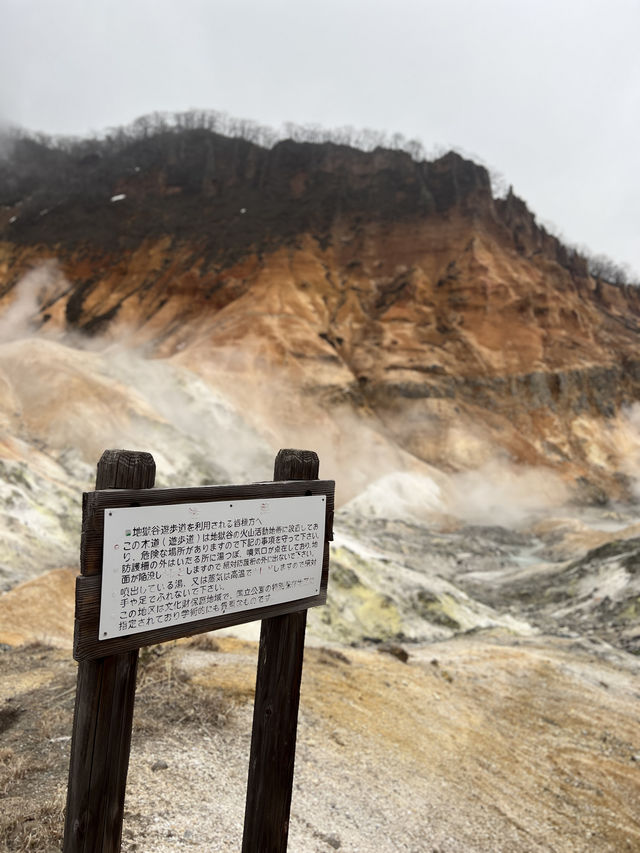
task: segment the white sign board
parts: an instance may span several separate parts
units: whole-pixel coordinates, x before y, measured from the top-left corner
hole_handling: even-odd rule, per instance
[[[324,547],[326,496],[301,496],[280,498],[209,502],[106,509],[104,516],[104,548],[99,633],[99,639],[103,640],[296,600],[317,595],[320,589]]]

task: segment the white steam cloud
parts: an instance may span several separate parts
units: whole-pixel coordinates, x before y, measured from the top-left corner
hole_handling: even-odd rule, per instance
[[[28,337],[35,333],[40,323],[40,312],[43,304],[52,300],[70,286],[55,260],[50,260],[39,265],[24,275],[13,288],[11,301],[6,309],[0,316],[0,344]]]
[[[510,526],[521,524],[540,514],[559,509],[569,498],[568,488],[558,475],[551,471],[517,465],[495,458],[479,468],[450,475],[435,471],[430,473],[412,472],[395,472],[379,478],[347,504],[347,508],[362,515],[405,520],[410,522],[438,524],[444,517],[453,517],[467,524]]]
[[[516,465],[504,459],[494,458],[478,469],[457,473],[451,477],[448,484],[447,511],[472,524],[509,526],[519,524],[534,516],[561,508],[570,497],[568,488],[559,475],[550,470]]]
[[[185,352],[170,359],[148,358],[138,349],[101,338],[70,335],[64,328],[61,296],[70,286],[54,260],[29,271],[16,286],[0,319],[0,386],[4,389],[0,403],[0,422],[27,441],[66,463],[76,458],[83,477],[106,447],[125,447],[150,451],[156,457],[159,483],[189,485],[216,481],[239,482],[270,478],[274,455],[279,447],[294,446],[317,450],[321,459],[321,476],[336,479],[338,504],[348,499],[350,508],[364,515],[405,519],[419,523],[436,523],[444,516],[479,525],[513,525],[562,506],[570,498],[566,485],[554,471],[515,465],[507,459],[494,457],[487,438],[457,426],[437,438],[444,458],[463,460],[467,470],[448,475],[402,451],[373,418],[357,414],[348,407],[327,409],[305,396],[263,356],[247,349]],[[626,411],[625,422],[630,444],[635,447],[640,485],[640,403]],[[43,334],[42,313],[53,313],[50,332]],[[412,425],[417,429],[429,430],[429,423]],[[116,329],[120,341],[128,330]]]

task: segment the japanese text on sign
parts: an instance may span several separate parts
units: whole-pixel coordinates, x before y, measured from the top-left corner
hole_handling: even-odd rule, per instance
[[[262,500],[256,499],[109,509],[104,512],[104,549],[99,634],[101,640],[316,596],[320,590],[324,545],[326,498],[321,495]]]

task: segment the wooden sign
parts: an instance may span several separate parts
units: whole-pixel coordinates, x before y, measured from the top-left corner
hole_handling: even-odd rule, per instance
[[[120,853],[139,647],[258,619],[262,619],[242,847],[243,853],[285,853],[287,845],[307,609],[326,601],[335,483],[316,479],[319,465],[317,453],[301,450],[280,450],[274,464],[274,482],[239,486],[220,486],[154,490],[155,463],[151,454],[132,451],[106,451],[98,464],[96,491],[83,495],[83,529],[81,547],[81,576],[77,577],[74,656],[79,660],[63,847],[64,853]]]
[[[328,543],[332,536],[334,481],[298,480],[237,486],[218,486],[172,489],[114,490],[97,491],[84,495],[81,576],[77,579],[74,656],[77,660],[97,658],[147,645],[325,604],[328,572]]]
[[[201,618],[251,610],[264,605],[288,602],[319,595],[323,560],[326,496],[317,496],[208,502],[114,509],[104,513],[104,538],[99,640],[166,626],[189,623]]]

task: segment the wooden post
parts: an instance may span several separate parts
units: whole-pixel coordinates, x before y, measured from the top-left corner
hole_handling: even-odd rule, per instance
[[[293,781],[298,712],[307,610],[262,620],[257,675],[242,853],[282,853],[286,852]],[[319,462],[317,454],[309,451],[281,450],[275,460],[274,480],[318,479]]]
[[[84,660],[79,663],[71,752],[63,851],[67,853],[116,853],[120,851],[126,782],[130,749],[138,654],[138,649],[94,660]],[[130,488],[151,488],[155,480],[155,463],[151,454],[120,450],[105,452],[98,463],[95,489]]]

